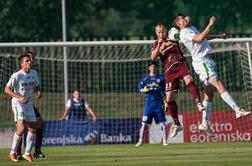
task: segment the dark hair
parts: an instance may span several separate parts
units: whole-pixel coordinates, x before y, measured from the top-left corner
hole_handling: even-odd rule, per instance
[[[28,57],[30,58],[30,55],[26,53],[23,54],[18,57],[18,61],[20,65],[21,65],[21,64],[23,60],[23,58]]]
[[[178,29],[180,29],[177,25],[177,20],[179,16],[185,17],[184,16],[184,15],[180,13],[177,14],[177,15],[173,17],[171,21],[173,26]]]
[[[80,93],[80,89],[78,88],[77,88],[73,90],[73,92],[77,92],[76,91]]]
[[[157,62],[152,60],[152,61],[149,62],[148,66],[154,65],[157,66],[158,65]]]
[[[26,54],[31,55],[29,56],[33,59],[35,59],[35,55],[34,52],[30,51],[23,53]]]

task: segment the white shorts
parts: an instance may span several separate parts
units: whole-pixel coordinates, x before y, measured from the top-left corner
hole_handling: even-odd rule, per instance
[[[33,105],[31,104],[12,104],[12,109],[14,113],[14,118],[15,122],[18,120],[24,120],[28,122],[35,122],[37,121]]]
[[[217,73],[215,68],[216,66],[215,62],[212,59],[206,58],[204,59],[203,59],[199,61],[193,61],[192,64],[193,67],[195,72],[199,75],[200,80],[206,85],[209,85],[209,78],[215,76],[213,77],[217,77]]]

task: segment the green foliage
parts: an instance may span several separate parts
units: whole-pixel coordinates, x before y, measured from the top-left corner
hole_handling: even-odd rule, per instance
[[[201,31],[205,27],[210,17],[214,15],[218,18],[215,26],[213,32],[225,31],[232,34],[236,33],[238,34],[242,33],[251,34],[252,18],[251,12],[252,0],[246,0],[241,1],[237,0],[230,1],[220,0],[209,0],[205,1],[199,0],[177,0],[173,1],[169,0],[140,0],[136,1],[130,0],[125,1],[109,0],[73,0],[66,1],[67,29],[68,40],[91,37],[135,36],[150,36],[154,35],[153,28],[159,21],[171,26],[170,20],[178,12],[192,16],[193,22]],[[61,12],[61,1],[41,0],[38,1],[34,0],[0,0],[0,42],[28,41],[39,41],[60,40],[62,37]]]

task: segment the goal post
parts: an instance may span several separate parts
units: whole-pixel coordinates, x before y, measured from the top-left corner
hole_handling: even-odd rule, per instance
[[[105,41],[83,42],[50,42],[28,43],[0,43],[0,102],[0,146],[9,146],[9,136],[12,136],[14,127],[13,118],[8,106],[8,97],[4,92],[4,88],[10,76],[18,67],[17,59],[20,54],[26,51],[34,51],[36,60],[34,67],[38,72],[41,82],[41,86],[43,97],[35,102],[46,123],[44,145],[74,145],[90,143],[91,138],[96,137],[95,143],[135,143],[138,138],[138,133],[140,122],[140,116],[144,108],[144,97],[137,92],[137,87],[142,75],[148,73],[148,62],[150,59],[150,55],[152,40],[145,41]],[[209,41],[214,51],[210,56],[216,63],[218,73],[225,86],[240,106],[247,110],[252,110],[252,58],[251,54],[252,46],[252,38],[236,38],[223,40],[219,39]],[[236,120],[233,113],[229,107],[216,92],[213,103],[213,116],[211,120],[216,133],[216,141],[251,141],[250,136],[252,133],[251,115],[241,120]],[[195,142],[214,141],[198,132],[195,128],[200,120],[202,113],[197,113],[196,108],[185,86],[181,81],[180,91],[177,95],[176,99],[181,120],[183,121],[184,129],[183,136],[173,139],[167,138],[172,142]],[[83,122],[76,122],[58,121],[64,112],[65,106],[66,96],[71,97],[72,93],[76,89],[80,89],[82,97],[88,100],[91,107],[97,115],[98,120],[95,124],[90,120]],[[191,66],[191,56],[182,44],[181,45],[192,73],[193,77],[203,97],[203,87]],[[157,143],[156,133],[160,130],[154,127],[150,131],[148,141],[151,143]],[[160,60],[158,60],[158,72],[164,75],[164,67]],[[67,58],[63,57],[63,47],[67,48]],[[237,133],[243,133],[244,139],[236,138]],[[169,114],[167,116],[168,124],[172,123]],[[67,71],[67,78],[66,78],[63,71]],[[63,90],[68,89],[67,95]],[[225,132],[225,136],[220,135]]]

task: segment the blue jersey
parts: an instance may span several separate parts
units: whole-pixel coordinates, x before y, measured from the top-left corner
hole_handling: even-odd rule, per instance
[[[78,102],[72,99],[69,100],[71,101],[67,101],[71,103],[70,104],[71,111],[70,111],[68,119],[75,120],[84,120],[86,116],[86,107],[89,105],[87,101],[83,99],[82,99],[79,101]]]
[[[157,74],[153,76],[148,75],[144,75],[141,80],[138,86],[138,89],[140,93],[142,88],[143,89],[146,86],[149,90],[149,91],[145,93],[145,96],[146,100],[163,100],[163,96],[165,95],[165,80],[163,76]]]

